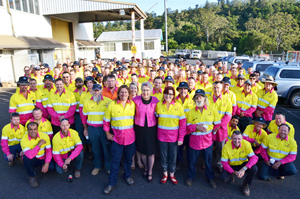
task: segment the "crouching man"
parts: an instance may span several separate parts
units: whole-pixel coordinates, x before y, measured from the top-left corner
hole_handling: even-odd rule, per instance
[[[83,157],[83,151],[82,153],[83,146],[77,131],[70,129],[70,124],[68,119],[65,118],[61,120],[60,128],[62,129],[53,137],[52,144],[53,142],[53,158],[56,163],[55,167],[57,172],[60,174],[67,171],[69,165],[70,165],[71,161],[75,160],[75,167],[76,167],[74,175],[75,178],[79,178],[81,174],[80,171],[82,167]]]
[[[252,183],[254,177],[258,169],[256,165],[258,158],[254,153],[252,149],[251,144],[247,141],[243,139],[243,134],[239,131],[234,131],[232,135],[232,140],[227,142],[223,148],[222,153],[221,162],[224,168],[221,174],[221,180],[225,182],[234,182],[234,176],[241,178],[246,174],[245,180],[243,182],[243,193],[246,197],[250,195],[250,189],[249,187]]]
[[[24,154],[23,157],[24,166],[28,175],[29,175],[29,182],[31,187],[34,188],[38,186],[39,185],[37,181],[35,176],[34,167],[38,166],[42,166],[42,172],[47,174],[48,170],[54,170],[54,162],[51,163],[52,156],[52,152],[50,140],[49,136],[45,133],[39,133],[38,130],[38,123],[34,122],[29,122],[27,125],[28,132],[29,133],[24,135],[20,143]]]

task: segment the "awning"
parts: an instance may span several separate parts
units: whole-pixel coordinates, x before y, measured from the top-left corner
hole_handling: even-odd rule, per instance
[[[66,48],[67,46],[60,42],[52,38],[49,38],[33,37],[19,36],[18,38],[24,42],[28,44],[29,48],[34,49],[49,49],[62,48]]]
[[[103,46],[104,45],[102,45],[97,42],[89,40],[75,40],[80,44],[78,45],[90,48],[95,48]]]
[[[0,35],[0,49],[26,49],[30,48],[28,44],[17,38],[11,35]]]
[[[147,15],[134,3],[128,3],[115,1],[105,0],[63,0],[65,1],[59,0],[42,0],[42,11],[43,15],[54,16],[59,17],[59,15],[74,13],[77,13],[79,17],[79,23],[93,22],[114,21],[127,20],[131,20],[131,12],[135,13],[135,20],[143,19],[147,19]],[[120,10],[124,11],[124,15],[120,15]]]

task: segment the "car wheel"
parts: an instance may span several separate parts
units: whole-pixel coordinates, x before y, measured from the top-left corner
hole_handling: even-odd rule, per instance
[[[289,103],[291,107],[295,108],[300,109],[300,92],[296,92],[294,93],[290,96]]]

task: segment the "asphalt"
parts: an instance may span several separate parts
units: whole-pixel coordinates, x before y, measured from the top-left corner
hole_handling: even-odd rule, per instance
[[[38,177],[39,187],[34,189],[29,186],[28,177],[24,167],[20,162],[10,168],[4,158],[0,158],[0,199],[5,198],[20,198],[24,199],[47,198],[125,198],[238,198],[243,197],[241,190],[242,180],[238,179],[235,184],[227,184],[220,181],[220,175],[216,170],[215,175],[215,180],[217,184],[217,189],[211,189],[206,181],[204,170],[200,169],[204,159],[200,158],[197,165],[197,175],[193,182],[193,186],[188,188],[185,184],[185,180],[187,175],[187,165],[182,166],[181,170],[176,172],[176,177],[179,182],[179,185],[172,185],[170,179],[164,186],[159,183],[162,176],[162,172],[158,150],[154,167],[153,178],[153,183],[148,183],[142,176],[142,171],[137,167],[132,172],[132,177],[136,183],[132,186],[127,185],[122,176],[123,168],[121,167],[119,172],[117,188],[108,196],[103,196],[103,191],[108,182],[108,174],[103,170],[96,176],[92,176],[93,163],[85,157],[80,179],[74,179],[72,183],[67,182],[68,176],[71,172],[60,175],[53,171],[51,171],[44,176],[41,175],[40,168],[36,168],[36,172]],[[267,182],[259,180],[257,175],[251,187],[251,196],[248,198],[299,198],[300,192],[300,188],[299,173],[295,175],[286,177],[285,180],[276,180],[272,182]],[[294,125],[296,131],[295,136],[296,141],[300,141],[300,112],[279,101],[275,111],[280,111],[285,113],[287,121]],[[0,127],[2,127],[10,122],[8,111],[10,95],[14,94],[15,88],[0,88]],[[299,170],[300,165],[300,160],[296,159],[294,163]],[[264,163],[259,162],[258,166]]]

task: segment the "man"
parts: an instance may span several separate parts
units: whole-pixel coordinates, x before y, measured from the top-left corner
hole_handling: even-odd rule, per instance
[[[70,75],[70,82],[73,82],[75,85],[76,74],[75,69],[71,68],[69,73]]]
[[[37,83],[37,87],[38,89],[43,87],[44,86],[43,79],[43,75],[42,77],[40,66],[35,66],[34,69],[34,74],[31,75],[31,78],[35,79]]]
[[[54,79],[61,78],[61,76],[60,72],[61,72],[59,67],[54,67],[53,72],[53,77]]]
[[[92,71],[92,75],[95,79],[96,78],[98,73],[99,73],[99,71],[97,67],[93,67]]]
[[[240,61],[238,61],[237,64],[237,69],[239,72],[241,68],[243,71],[242,73],[239,74],[246,75],[244,68],[242,67],[243,63]]]
[[[130,75],[138,73],[137,72],[137,67],[138,67],[137,63],[133,62],[132,62],[130,66],[130,72],[129,73]]]
[[[275,90],[274,91],[274,87],[278,85],[275,81],[274,83],[274,79],[272,76],[268,76],[264,82],[265,85],[263,89],[258,90],[256,94],[257,94],[258,100],[257,109],[255,112],[255,116],[258,117],[263,117],[266,121],[268,125],[271,122],[273,114],[277,104],[278,100],[278,96]]]
[[[195,103],[189,94],[190,89],[187,82],[181,82],[177,88],[176,89],[179,93],[179,94],[175,99],[175,101],[181,104],[183,108],[186,118],[188,113],[195,105]],[[186,135],[184,138],[183,144],[178,147],[177,159],[178,161],[177,165],[176,170],[180,170],[180,168],[183,162],[183,151],[184,147],[186,147],[187,157],[187,162],[189,162],[189,152],[188,154],[189,146],[189,139],[190,135]]]
[[[64,85],[64,87],[65,89],[70,91],[73,92],[74,92],[75,88],[76,90],[75,86],[75,82],[70,79],[70,73],[68,72],[63,72],[62,77]]]
[[[252,143],[253,148],[256,155],[260,153],[260,145],[264,142],[267,137],[267,133],[263,130],[264,127],[265,129],[267,125],[262,117],[259,117],[252,120],[253,125],[248,125],[243,134],[243,139],[247,140],[248,142]]]
[[[195,95],[193,99],[197,105],[189,111],[187,115],[187,133],[190,134],[189,147],[189,161],[188,176],[186,182],[186,186],[192,186],[192,181],[196,176],[196,164],[200,153],[203,155],[205,163],[205,172],[209,185],[213,188],[217,188],[216,184],[214,180],[214,173],[212,169],[212,160],[213,146],[212,131],[218,128],[221,124],[221,119],[217,110],[212,106],[210,106],[204,90],[199,89],[195,91]]]
[[[82,167],[83,158],[83,154],[82,150],[83,148],[82,143],[77,132],[74,130],[70,129],[70,124],[68,120],[69,119],[63,118],[61,121],[60,128],[61,130],[54,136],[52,141],[53,147],[53,158],[56,163],[55,167],[57,172],[57,173],[61,174],[67,170],[69,165],[70,165],[71,161],[75,160],[75,167],[76,167],[74,175],[75,178],[79,178],[81,174],[80,171]]]
[[[43,117],[47,119],[51,119],[51,117],[47,110],[47,106],[48,100],[50,93],[55,91],[53,84],[55,80],[54,79],[51,75],[48,74],[44,76],[44,87],[38,90],[36,94],[36,107],[40,108],[42,110],[43,116]]]
[[[188,77],[188,85],[190,89],[189,94],[191,95],[189,96],[194,96],[196,89],[197,91],[196,83],[196,79],[194,77],[190,77],[189,79]]]
[[[231,73],[228,69],[227,65],[223,64],[222,63],[221,69],[222,67],[222,73],[223,77],[230,77],[231,75]]]
[[[138,75],[134,73],[135,74],[131,74],[131,82],[132,80],[131,84],[133,82],[137,84],[140,92],[141,90],[141,83],[138,82]],[[130,84],[126,85],[129,87]]]
[[[157,73],[157,76],[162,78],[164,81],[165,76],[164,76],[166,72],[165,68],[163,67],[159,67],[159,69],[157,71],[158,75]]]
[[[152,94],[152,96],[154,96],[160,101],[162,101],[163,95],[162,84],[163,86],[163,79],[160,77],[155,77],[154,82],[154,86]]]
[[[30,85],[29,86],[29,91],[35,94],[36,94],[37,90],[37,83],[36,79],[32,78],[29,80]]]
[[[225,143],[225,141],[228,136],[228,134],[227,125],[230,120],[232,116],[232,104],[230,100],[222,95],[222,89],[223,85],[221,81],[217,81],[213,83],[213,95],[209,97],[208,96],[209,105],[214,107],[219,113],[221,120],[221,125],[216,129],[214,129],[213,134],[213,140],[215,141],[216,145],[216,154],[217,166],[220,172],[222,171],[221,156],[221,152],[223,147]]]
[[[256,174],[258,169],[256,165],[258,158],[253,152],[251,145],[248,141],[244,140],[241,131],[234,131],[232,136],[232,140],[227,142],[223,148],[222,153],[222,157],[221,161],[224,169],[221,174],[221,180],[225,182],[230,182],[234,183],[234,176],[241,178],[247,174],[243,182],[242,191],[245,196],[250,196],[250,187],[252,183],[253,179]]]
[[[253,67],[249,67],[247,70],[247,75],[245,75],[246,79],[250,79],[250,75],[253,74]]]
[[[22,150],[24,154],[23,157],[24,166],[28,175],[29,175],[29,182],[31,187],[34,188],[38,186],[39,185],[36,179],[36,175],[34,171],[34,167],[38,166],[42,167],[41,171],[43,172],[41,173],[47,173],[49,169],[50,170],[54,170],[54,164],[51,164],[52,154],[51,143],[48,135],[44,133],[40,132],[38,132],[38,123],[34,122],[29,122],[26,126],[28,130],[28,134],[25,134],[22,139],[20,145],[21,143]]]
[[[268,135],[267,139],[262,144],[261,151],[261,155],[266,163],[262,167],[260,171],[259,175],[262,180],[266,180],[268,181],[272,180],[277,177],[282,180],[284,179],[284,176],[293,175],[297,173],[297,169],[293,163],[295,161],[297,154],[297,144],[295,140],[289,136],[290,128],[287,124],[281,124],[279,128],[279,134],[272,134]]]
[[[228,135],[227,140],[232,140],[232,135],[234,131],[240,131],[238,125],[240,117],[238,115],[234,115],[234,117],[233,115],[229,123],[228,124]]]
[[[143,82],[147,82],[149,79],[149,77],[145,75],[145,67],[143,66],[138,68],[139,73],[138,77],[138,81],[141,85]]]
[[[22,154],[22,150],[20,144],[20,142],[22,138],[25,133],[25,129],[24,126],[20,124],[20,117],[18,113],[13,113],[12,112],[10,120],[12,122],[3,127],[2,131],[1,144],[3,153],[4,151],[5,160],[9,162],[9,166],[13,166],[18,155],[21,156]]]
[[[232,87],[231,90],[233,92],[236,94],[240,91],[240,93],[243,89],[243,86],[246,79],[244,76],[239,74],[235,80],[237,82],[236,86]]]
[[[149,79],[148,82],[150,82],[154,87],[154,81],[156,77],[156,71],[155,70],[151,70],[150,73]]]
[[[87,88],[85,92],[84,90],[80,97],[79,106],[79,111],[81,118],[82,116],[82,111],[83,105],[86,99],[88,99],[92,97],[93,95],[93,89],[92,89],[94,84],[96,84],[96,82],[92,76],[88,76],[84,81],[84,84],[86,87]],[[80,132],[79,135],[81,134]]]
[[[128,72],[126,67],[124,66],[123,65],[120,69],[120,78],[119,76],[118,81],[119,85],[126,85],[130,84],[131,80],[132,79],[128,76]]]
[[[211,96],[212,94],[212,85],[208,80],[208,73],[204,72],[202,74],[202,81],[199,81],[198,86],[198,88],[204,90],[207,97]]]
[[[256,94],[258,90],[260,90],[262,87],[257,83],[256,82],[256,75],[254,74],[250,74],[249,77],[250,82],[251,80],[252,86],[251,90]]]
[[[231,73],[231,77],[230,75],[231,83],[231,87],[233,87],[237,85],[236,79],[237,77],[237,71],[236,67],[233,67],[230,69]]]
[[[27,122],[25,126],[25,132],[28,132],[27,125],[31,122],[33,122],[37,123],[38,127],[39,134],[40,133],[44,133],[48,135],[51,141],[53,137],[53,132],[51,124],[48,120],[43,117],[42,112],[40,108],[35,108],[32,113],[33,113],[33,118],[32,118],[29,120]]]
[[[93,84],[93,96],[85,100],[83,107],[82,113],[83,113],[82,119],[82,123],[84,127],[84,135],[89,137],[90,141],[92,145],[92,149],[94,156],[94,168],[91,174],[96,175],[102,170],[103,164],[102,159],[104,159],[104,165],[106,172],[108,173],[110,172],[111,160],[110,150],[106,139],[106,135],[103,129],[103,117],[105,112],[108,105],[112,100],[101,95],[102,91],[102,87],[98,84]],[[103,153],[104,158],[102,156]]]
[[[254,71],[253,74],[255,74],[256,78],[256,83],[263,88],[264,88],[264,84],[259,80],[260,76],[260,72],[258,71]]]
[[[70,91],[65,89],[64,87],[63,80],[59,78],[55,80],[56,91],[55,92],[51,92],[48,99],[47,109],[49,113],[51,116],[51,122],[53,130],[54,135],[58,132],[60,131],[60,121],[65,118],[67,118],[73,126],[74,122],[74,116],[76,109],[76,100],[74,94]]]
[[[223,85],[222,95],[226,98],[230,99],[230,100],[232,104],[232,115],[235,115],[236,111],[238,107],[237,108],[236,96],[233,92],[229,90],[231,85],[231,81],[229,77],[225,77],[222,79]]]
[[[268,134],[275,133],[273,134],[278,134],[279,132],[279,128],[281,124],[287,124],[290,128],[289,137],[294,138],[295,134],[295,130],[293,126],[293,125],[286,121],[285,114],[281,112],[277,112],[275,115],[275,120],[272,120],[268,126],[267,131]]]
[[[124,177],[128,185],[133,185],[134,181],[131,177],[131,171],[132,157],[134,153],[135,149],[135,133],[133,128],[135,111],[135,104],[129,100],[129,95],[130,91],[127,85],[122,85],[119,89],[118,96],[117,100],[111,102],[105,112],[105,115],[103,119],[104,130],[106,134],[108,140],[113,141],[111,146],[112,156],[112,160],[109,178],[108,186],[104,190],[104,194],[110,194],[115,187],[117,183],[117,177],[119,172],[120,162],[124,150]],[[113,134],[110,132],[110,128],[112,128]]]
[[[36,102],[36,98],[35,94],[29,91],[28,92],[28,87],[29,83],[27,77],[20,77],[18,82],[16,83],[19,85],[20,91],[12,95],[10,99],[9,106],[9,113],[12,113],[17,112],[20,116],[20,122],[23,126],[31,117],[32,119],[32,111],[35,107]]]
[[[103,89],[102,94],[103,96],[108,98],[112,100],[115,100],[117,98],[117,94],[118,88],[116,85],[116,77],[113,75],[108,75],[107,81],[108,87]],[[122,85],[121,83],[120,85]]]
[[[247,80],[243,86],[243,90],[241,92],[237,92],[236,94],[237,100],[237,107],[236,114],[240,116],[239,129],[240,127],[241,132],[243,132],[249,124],[251,124],[252,119],[252,115],[255,110],[256,110],[258,98],[257,98],[256,94],[253,93],[251,89],[252,83],[251,84],[250,80]]]
[[[174,79],[170,76],[166,76],[163,82],[164,84],[163,88],[165,88],[169,86],[174,87],[176,86],[174,85],[175,83]],[[176,95],[178,95],[178,91],[176,89],[175,94]]]

